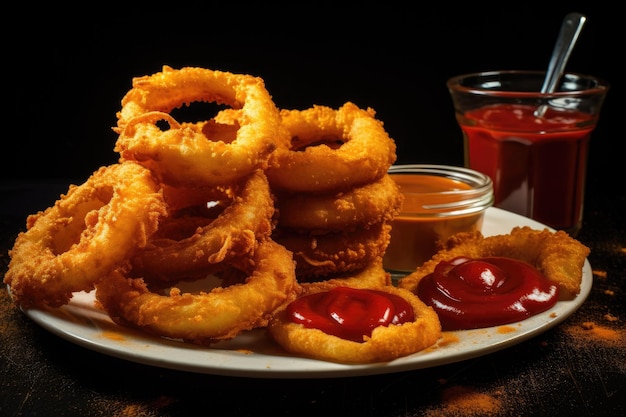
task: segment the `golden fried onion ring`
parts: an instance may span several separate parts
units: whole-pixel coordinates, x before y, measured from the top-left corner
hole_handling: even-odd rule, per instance
[[[262,79],[253,76],[192,67],[176,70],[164,65],[162,72],[133,79],[133,88],[122,98],[122,110],[117,113],[118,121],[115,131],[120,134],[114,149],[120,153],[123,160],[136,160],[153,170],[165,182],[176,184],[192,183],[215,184],[226,184],[237,180],[258,168],[264,168],[270,153],[278,146],[286,146],[288,136],[281,125],[279,112],[265,87]],[[176,121],[169,113],[173,109],[197,101],[224,104],[236,110],[228,113],[229,122],[238,126],[235,139],[230,141],[207,137],[198,126]],[[171,127],[163,132],[155,123],[164,119]]]
[[[389,175],[386,174],[374,182],[344,191],[323,195],[303,193],[277,195],[277,207],[280,214],[277,226],[295,229],[316,230],[349,230],[357,226],[364,227],[384,221],[391,221],[400,211],[404,197],[397,184]]]
[[[248,268],[252,269],[245,282],[225,287],[218,287],[208,292],[202,292],[198,294],[182,293],[178,288],[174,288],[166,295],[151,292],[143,278],[126,278],[122,270],[116,270],[96,286],[96,297],[113,320],[118,324],[132,326],[157,335],[202,344],[233,338],[242,331],[266,325],[269,317],[279,306],[295,298],[299,290],[295,275],[295,266],[290,252],[282,246],[270,240],[262,241],[251,256]]]
[[[458,233],[443,243],[443,248],[430,259],[412,273],[399,281],[398,286],[415,292],[420,280],[425,276],[433,272],[437,264],[443,261],[447,261],[459,256],[474,258],[497,256],[508,257],[523,261],[533,266],[549,280],[559,286],[561,299],[572,299],[579,293],[582,279],[582,271],[586,257],[590,254],[590,249],[563,231],[553,232],[547,229],[537,230],[525,226],[513,228],[509,234],[498,235],[485,237],[479,232]]]
[[[296,272],[300,282],[306,281],[311,278],[344,272],[354,271],[365,267],[383,255],[390,242],[391,225],[386,222],[380,222],[367,228],[358,229],[348,232],[337,231],[323,234],[315,234],[299,233],[287,230],[277,230],[272,237],[291,251],[296,261]]]
[[[317,359],[342,363],[370,363],[388,361],[420,351],[433,345],[441,337],[441,326],[437,315],[433,309],[425,304],[414,294],[407,290],[390,286],[382,286],[375,289],[400,296],[410,303],[414,311],[415,317],[414,321],[397,325],[379,326],[374,329],[370,338],[366,337],[363,343],[356,342],[327,334],[318,329],[305,327],[301,324],[290,321],[286,313],[286,306],[282,308],[273,316],[268,325],[268,330],[273,339],[286,350],[291,353]]]
[[[391,275],[384,269],[381,256],[373,259],[361,269],[346,272],[331,274],[327,274],[320,280],[300,281],[300,285],[302,289],[302,295],[323,291],[326,291],[339,286],[345,286],[353,288],[377,288],[383,286],[391,285]]]
[[[99,168],[81,186],[71,185],[67,193],[44,211],[28,217],[26,231],[19,234],[9,254],[11,258],[4,282],[10,286],[12,297],[24,307],[59,306],[68,303],[74,291],[91,291],[96,283],[131,257],[134,252],[145,245],[150,236],[157,228],[159,218],[166,214],[165,204],[159,191],[159,185],[148,170],[132,161]]]
[[[375,113],[372,109],[362,110],[350,101],[337,110],[328,107],[317,105],[305,110],[281,110],[282,124],[291,135],[291,146],[278,148],[270,157],[269,166],[266,172],[273,189],[297,192],[334,192],[369,183],[381,178],[396,160],[396,146],[383,127],[383,123],[375,118]]]
[[[272,218],[274,213],[274,202],[266,176],[262,170],[257,170],[236,187],[231,202],[217,218],[196,229],[192,236],[179,240],[161,236],[151,238],[145,248],[137,253],[132,260],[133,268],[132,274],[140,276],[145,275],[158,279],[171,281],[195,276],[199,273],[206,273],[209,266],[228,261],[235,256],[240,256],[252,250],[257,241],[269,238],[273,228]],[[163,221],[167,224],[168,218]]]

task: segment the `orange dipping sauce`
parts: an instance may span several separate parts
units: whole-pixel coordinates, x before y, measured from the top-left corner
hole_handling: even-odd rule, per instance
[[[456,233],[481,229],[485,210],[493,204],[493,189],[491,181],[486,175],[464,168],[430,165],[393,166],[389,173],[399,186],[405,197],[401,213],[394,218],[392,225],[391,240],[384,257],[384,265],[387,270],[399,272],[411,272],[434,255],[437,250],[437,242],[446,239]]]

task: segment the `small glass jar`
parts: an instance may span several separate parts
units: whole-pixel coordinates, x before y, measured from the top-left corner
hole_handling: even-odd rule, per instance
[[[394,165],[387,171],[399,186],[405,198],[400,214],[395,217],[392,223],[391,240],[384,256],[384,267],[394,275],[406,275],[431,258],[438,250],[437,243],[445,240],[456,233],[481,230],[485,211],[493,205],[494,198],[492,181],[488,176],[470,169],[456,166],[414,164],[416,165]]]

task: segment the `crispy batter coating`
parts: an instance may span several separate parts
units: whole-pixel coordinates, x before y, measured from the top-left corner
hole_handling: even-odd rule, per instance
[[[366,228],[349,231],[333,231],[321,234],[299,232],[277,229],[273,235],[274,239],[292,251],[296,264],[297,277],[300,282],[343,272],[353,272],[378,262],[383,255],[390,242],[391,225],[384,221]]]
[[[399,287],[405,288],[415,292],[419,282],[423,277],[433,272],[436,265],[443,260],[450,260],[458,256],[464,256],[474,258],[493,256],[509,257],[523,261],[535,267],[547,278],[558,285],[560,289],[561,299],[572,299],[579,293],[582,280],[582,271],[585,260],[589,253],[590,249],[563,231],[553,232],[547,229],[537,230],[525,226],[513,228],[509,234],[498,235],[485,237],[479,232],[461,233],[454,235],[442,244],[442,249],[430,259],[412,273],[399,281]]]
[[[352,271],[339,273],[330,273],[316,279],[314,278],[308,281],[300,281],[303,295],[316,292],[324,291],[339,286],[345,286],[353,288],[376,288],[383,286],[391,285],[391,276],[383,267],[382,257],[375,257],[370,262],[360,269]]]
[[[251,251],[259,241],[269,238],[273,228],[274,202],[267,179],[262,170],[257,170],[233,187],[232,201],[215,219],[204,224],[199,224],[190,236],[179,239],[157,232],[154,238],[150,239],[145,247],[132,258],[133,274],[140,276],[149,276],[153,279],[172,281],[183,278],[195,276],[199,273],[206,275],[206,267],[226,262],[236,256],[241,256]],[[202,220],[196,217],[189,220],[193,222]],[[167,227],[169,217],[162,222]],[[180,221],[174,223],[181,225]]]
[[[144,246],[157,228],[159,219],[166,214],[165,205],[156,180],[149,170],[132,161],[99,168],[84,184],[70,186],[67,194],[61,196],[52,207],[27,218],[27,231],[19,234],[10,253],[11,260],[3,281],[10,286],[13,299],[24,307],[60,306],[69,302],[73,292],[92,290],[97,282],[124,263],[140,248]]]

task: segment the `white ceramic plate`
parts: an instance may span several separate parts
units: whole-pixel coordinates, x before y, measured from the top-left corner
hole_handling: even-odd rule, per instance
[[[106,314],[93,306],[94,293],[76,293],[69,304],[51,312],[34,309],[26,310],[25,314],[47,330],[69,341],[101,353],[127,360],[154,366],[199,373],[260,378],[317,378],[371,375],[419,369],[470,359],[506,348],[531,338],[559,324],[580,307],[589,294],[592,286],[592,273],[590,263],[585,261],[581,292],[574,300],[558,302],[552,309],[517,323],[490,328],[446,333],[445,342],[421,352],[384,363],[357,365],[347,365],[296,357],[285,353],[267,338],[263,329],[246,332],[229,341],[216,344],[209,348],[155,337],[114,324]],[[545,226],[527,218],[495,208],[490,208],[486,213],[482,230],[484,235],[509,233],[514,226],[528,226],[541,229]]]

